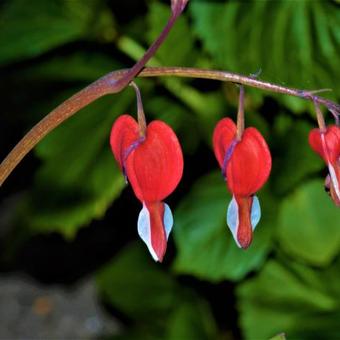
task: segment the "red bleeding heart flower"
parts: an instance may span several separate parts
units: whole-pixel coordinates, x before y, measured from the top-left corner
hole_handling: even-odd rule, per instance
[[[333,200],[337,206],[340,206],[340,126],[332,125],[327,127],[324,131],[318,128],[311,130],[309,137],[309,143],[311,147],[316,153],[320,155],[328,166],[329,174],[326,179],[326,186],[329,185],[330,193]]]
[[[239,141],[236,136],[236,126],[230,118],[224,118],[216,125],[213,135],[213,144],[215,155],[222,169],[222,173],[226,180],[227,187],[233,195],[232,201],[229,205],[227,213],[227,223],[238,246],[245,249],[248,248],[252,240],[252,233],[260,219],[261,213],[259,201],[255,194],[265,183],[269,176],[271,168],[271,155],[268,146],[259,131],[252,127],[245,129]]]
[[[183,157],[181,147],[177,138],[173,130],[165,123],[157,120],[153,121],[146,127],[145,136],[140,136],[140,129],[138,124],[130,115],[123,115],[116,120],[111,131],[110,142],[113,154],[131,185],[136,196],[143,203],[143,208],[139,215],[138,222],[138,233],[147,246],[153,258],[157,261],[162,261],[166,250],[167,240],[173,224],[173,219],[171,211],[168,205],[162,202],[167,196],[171,194],[178,184],[182,176],[183,170]]]

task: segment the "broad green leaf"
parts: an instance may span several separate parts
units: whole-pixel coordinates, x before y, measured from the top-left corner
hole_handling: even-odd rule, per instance
[[[272,182],[275,192],[282,195],[292,190],[309,176],[322,170],[325,166],[322,160],[311,149],[308,142],[308,136],[313,126],[303,121],[294,121],[281,114],[275,121],[274,131],[270,145],[273,156],[273,168],[272,170],[273,178]]]
[[[165,340],[176,340],[180,339],[191,340],[217,339],[217,332],[215,324],[208,306],[202,301],[193,299],[190,301],[180,303],[169,319]]]
[[[145,247],[140,242],[132,244],[126,248],[115,258],[97,273],[97,285],[101,294],[111,305],[130,317],[136,322],[135,327],[119,338],[128,339],[157,339],[162,338],[171,340],[180,339],[210,339],[216,337],[216,327],[207,304],[202,301],[194,294],[178,284],[164,269],[161,265],[154,262]]]
[[[190,274],[211,281],[219,281],[226,279],[237,281],[241,279],[249,272],[260,268],[270,248],[271,234],[276,226],[275,219],[276,206],[273,198],[267,192],[258,193],[262,208],[262,219],[255,230],[253,243],[247,251],[239,249],[235,243],[226,224],[226,213],[231,197],[227,192],[225,183],[220,173],[215,173],[200,179],[175,212],[174,236],[178,251],[174,267],[177,273]]]
[[[103,29],[111,25],[108,18],[109,15],[106,9],[100,6],[98,0],[87,1],[81,2],[77,1],[55,0],[50,1],[40,0],[33,1],[28,4],[26,0],[12,0],[5,2],[0,13],[0,43],[1,47],[0,60],[0,64],[7,64],[7,63],[37,56],[53,48],[66,43],[77,40],[81,37],[87,37],[86,33],[95,31],[95,27],[99,23]],[[105,25],[103,26],[102,16],[105,16]]]
[[[155,329],[155,325],[148,327],[145,323],[136,327],[130,327],[121,334],[111,337],[115,340],[128,340],[132,339],[141,340],[157,340],[161,339],[168,340],[177,340],[181,339],[190,340],[204,340],[217,339],[218,337],[215,323],[208,307],[205,302],[194,300],[178,304],[174,310],[166,320],[166,323],[162,329]],[[148,321],[154,324],[154,319]],[[161,316],[157,315],[156,319]]]
[[[339,208],[336,207],[323,189],[323,182],[320,180],[306,183],[305,185],[300,187],[282,203],[278,224],[278,237],[282,248],[290,255],[314,265],[321,266],[325,266],[330,263],[340,250],[340,227],[339,229],[340,213]]]
[[[258,276],[244,283],[237,289],[238,303],[240,314],[240,324],[245,339],[263,339],[268,338],[284,330],[288,339],[335,338],[338,333],[338,319],[340,315],[339,288],[330,290],[329,282],[333,282],[334,287],[340,279],[339,272],[339,260],[330,268],[320,270],[312,269],[293,262],[282,263],[273,259],[268,262]]]
[[[194,115],[182,105],[179,103],[172,101],[166,96],[149,97],[145,103],[146,112],[154,117],[154,119],[159,119],[165,122],[171,126],[179,139],[184,152],[185,153],[193,153],[197,149],[199,141],[202,137],[198,130],[196,120]]]
[[[56,82],[61,81],[83,82],[90,83],[107,73],[118,69],[122,66],[115,61],[115,60],[100,53],[96,52],[77,52],[64,56],[54,57],[48,60],[27,68],[22,71],[20,76],[29,78],[32,82],[37,80],[41,81],[42,79]],[[59,71],[63,69],[63,73]]]
[[[340,19],[340,12],[334,3],[327,1],[274,1],[267,0],[246,2],[238,1],[220,2],[198,1],[191,4],[190,8],[193,19],[194,30],[202,42],[205,49],[211,56],[216,67],[244,74],[250,74],[261,68],[262,72],[259,78],[288,86],[306,89],[331,88],[334,90],[334,98],[339,97],[340,84],[338,75],[338,57],[340,53],[340,44],[333,39],[333,30],[338,31]],[[280,95],[276,97],[294,111],[300,112],[309,108],[308,104],[302,100]]]
[[[109,145],[109,133],[114,119],[120,114],[124,113],[132,99],[132,92],[128,91],[118,95],[102,98],[84,109],[48,135],[36,148],[37,155],[42,160],[42,164],[37,173],[34,186],[22,204],[20,218],[23,223],[31,228],[42,232],[59,231],[67,237],[73,237],[79,228],[87,224],[94,218],[100,218],[105,212],[107,208],[120,193],[124,185],[123,177],[114,160]]]
[[[97,274],[97,283],[100,291],[110,304],[111,304],[134,319],[150,320],[157,315],[165,317],[180,300],[180,296],[176,296],[178,289],[177,283],[167,273],[160,269],[159,264],[155,263],[149,254],[147,250],[141,242],[135,243],[126,248]]]

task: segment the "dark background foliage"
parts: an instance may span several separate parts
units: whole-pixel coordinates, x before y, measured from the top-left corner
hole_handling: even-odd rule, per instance
[[[162,119],[173,127],[182,143],[185,160],[184,176],[178,188],[166,201],[174,210],[175,223],[164,265],[155,264],[136,234],[136,220],[141,207],[130,187],[126,186],[110,151],[108,137],[113,121],[122,113],[136,114],[136,105],[133,90],[128,88],[119,94],[105,97],[88,106],[50,134],[22,162],[1,188],[0,223],[0,267],[3,274],[15,271],[23,272],[46,285],[57,283],[71,287],[86,277],[95,277],[99,300],[105,308],[125,325],[119,338],[163,339],[265,339],[284,331],[290,339],[332,339],[340,336],[340,214],[323,191],[324,164],[310,149],[307,142],[309,130],[316,124],[312,105],[300,99],[246,89],[246,124],[256,126],[264,135],[272,151],[273,167],[270,180],[259,193],[263,214],[251,247],[246,252],[236,248],[225,223],[226,208],[230,199],[212,152],[211,137],[214,124],[224,116],[235,118],[238,90],[235,85],[199,80],[160,78],[136,80],[142,91],[147,120]],[[1,159],[5,156],[26,131],[66,98],[107,72],[132,65],[143,53],[163,27],[169,14],[168,1],[34,0],[5,0],[0,3],[0,27]],[[191,0],[188,8],[149,65],[192,66],[227,70],[247,75],[262,70],[261,79],[304,89],[333,88],[325,96],[340,102],[340,9],[338,1],[207,1]]]

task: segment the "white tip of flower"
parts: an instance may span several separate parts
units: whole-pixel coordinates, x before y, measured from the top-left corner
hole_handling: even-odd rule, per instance
[[[255,228],[259,222],[261,217],[261,209],[258,197],[254,195],[253,197],[251,211],[251,221],[252,229],[254,232]]]
[[[237,237],[239,226],[239,209],[238,204],[234,196],[233,197],[228,207],[226,221],[227,219],[227,224],[231,232],[236,243],[239,248],[243,248],[242,247],[239,242]],[[254,195],[253,197],[250,215],[250,219],[253,232],[254,231],[261,218],[261,211],[260,204],[258,198]]]
[[[165,202],[164,205],[164,215],[163,220],[166,236],[167,240],[168,238],[173,226],[173,216],[170,208]]]
[[[328,166],[330,178],[332,182],[334,189],[335,192],[339,200],[340,200],[340,189],[339,184],[334,168],[331,164],[328,164]]]
[[[228,207],[227,212],[227,216],[226,221],[227,219],[227,224],[229,228],[238,247],[241,248],[241,246],[238,241],[237,239],[237,235],[239,224],[238,204],[237,203],[234,196],[233,197]]]
[[[166,241],[168,238],[173,226],[173,216],[171,211],[168,205],[162,202],[164,208],[163,219],[163,224],[158,227],[164,228],[165,235],[159,234],[153,235],[153,238],[162,237],[166,237],[165,243],[159,243],[159,249],[153,247],[156,246],[152,244],[152,233],[150,213],[146,205],[143,202],[143,207],[138,217],[137,227],[138,233],[141,238],[147,246],[150,253],[154,260],[158,262],[162,262],[166,247]],[[155,232],[155,229],[152,230]]]
[[[146,244],[151,255],[156,262],[159,261],[159,260],[152,246],[151,239],[151,228],[150,215],[148,209],[143,203],[143,207],[138,217],[137,227],[139,235],[144,242]]]

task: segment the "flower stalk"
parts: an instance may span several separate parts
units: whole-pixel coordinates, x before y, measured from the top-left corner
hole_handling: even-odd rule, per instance
[[[143,105],[139,88],[134,81],[129,84],[134,88],[136,94],[137,106],[137,116],[139,128],[139,133],[140,137],[145,137],[146,131],[146,120]]]
[[[245,86],[241,85],[238,87],[240,88],[239,99],[239,103],[237,117],[237,124],[236,139],[237,141],[241,141],[245,126],[244,111],[244,87]]]
[[[3,161],[0,165],[0,185],[2,185],[7,178],[28,152],[32,150],[37,143],[50,132],[74,114],[97,99],[105,95],[118,92],[115,88],[113,84],[117,84],[117,80],[124,78],[130,70],[122,69],[123,70],[114,71],[104,76],[77,93],[65,101],[52,111],[29,131],[18,143]],[[312,91],[298,89],[286,87],[273,83],[262,81],[251,77],[223,71],[193,68],[175,67],[149,67],[143,69],[138,75],[138,77],[153,77],[170,76],[216,80],[230,82],[260,89],[266,91],[298,97],[325,106],[333,115],[340,116],[340,105],[328,99],[319,96],[311,95]]]
[[[325,133],[327,129],[323,115],[323,114],[318,103],[314,101],[313,101],[314,103],[316,114],[318,125],[321,133]]]

